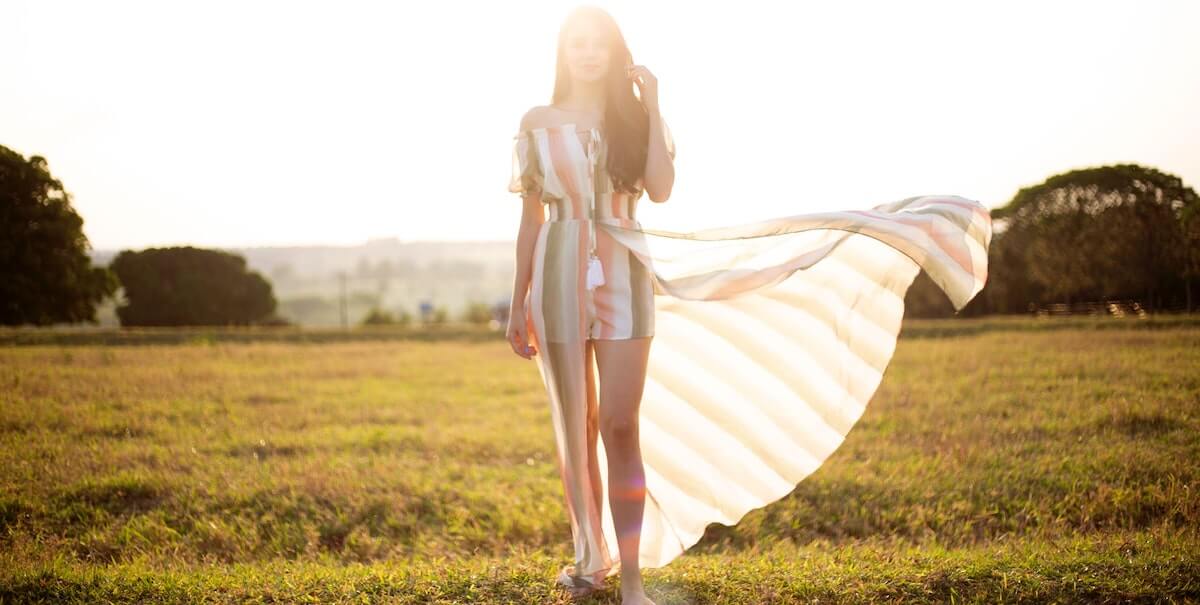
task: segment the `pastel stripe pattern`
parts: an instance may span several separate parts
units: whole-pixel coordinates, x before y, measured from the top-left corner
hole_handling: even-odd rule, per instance
[[[646,475],[646,496],[638,563],[644,568],[663,567],[699,540],[710,522],[734,525],[747,513],[786,496],[836,450],[867,408],[894,353],[908,288],[923,269],[959,311],[985,287],[992,226],[989,210],[977,201],[953,195],[915,196],[860,210],[808,213],[686,233],[644,228],[632,217],[639,196],[613,196],[608,178],[597,171],[597,202],[605,208],[594,218],[605,275],[619,285],[590,294],[582,286],[588,215],[577,212],[573,196],[587,183],[586,160],[572,125],[519,133],[509,191],[525,194],[540,189],[552,215],[537,238],[527,320],[551,406],[559,464],[575,545],[574,582],[598,585],[619,571],[617,543],[608,501],[607,459],[602,438],[597,445],[598,468],[605,495],[599,507],[591,490],[586,442],[585,339],[653,334],[647,379],[639,413],[640,446]],[[612,321],[594,323],[591,309]],[[572,175],[576,188],[564,185],[563,175]]]

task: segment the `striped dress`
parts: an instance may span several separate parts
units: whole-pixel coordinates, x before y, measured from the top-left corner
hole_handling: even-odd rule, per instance
[[[605,149],[600,131],[577,132],[575,124],[521,131],[515,137],[509,191],[526,195],[539,191],[550,216],[538,232],[525,317],[547,393],[556,437],[557,460],[573,537],[574,562],[560,573],[559,583],[598,586],[619,571],[620,561],[608,497],[607,460],[602,438],[596,445],[602,498],[593,497],[587,446],[586,339],[654,336],[638,418],[640,445],[645,474],[645,507],[640,532],[639,566],[661,568],[697,542],[710,522],[734,525],[748,512],[786,496],[836,450],[864,412],[894,352],[908,287],[923,269],[959,311],[985,286],[993,221],[980,202],[954,195],[918,195],[863,209],[800,214],[685,233],[645,228],[634,218],[638,195],[615,193],[603,168]],[[587,264],[592,241],[602,268],[604,284],[588,288]],[[673,160],[675,145],[665,124],[663,131]]]

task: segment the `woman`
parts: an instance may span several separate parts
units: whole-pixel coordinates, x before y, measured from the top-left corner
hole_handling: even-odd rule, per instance
[[[992,219],[981,203],[957,196],[918,196],[878,205],[870,210],[812,213],[686,233],[646,229],[636,220],[636,204],[644,191],[652,202],[667,202],[674,182],[675,142],[659,111],[656,78],[646,67],[635,64],[613,19],[599,8],[581,7],[570,13],[559,32],[557,74],[551,104],[526,111],[514,142],[510,190],[524,198],[507,337],[518,356],[535,358],[550,400],[560,474],[574,542],[574,564],[562,568],[557,581],[579,595],[596,589],[621,569],[622,603],[647,604],[640,569],[665,565],[700,539],[709,522],[733,525],[747,512],[785,496],[839,446],[875,391],[894,350],[907,289],[922,268],[960,310],[986,282]]]

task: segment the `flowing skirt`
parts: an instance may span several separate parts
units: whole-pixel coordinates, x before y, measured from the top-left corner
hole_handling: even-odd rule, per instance
[[[954,195],[915,196],[866,210],[810,213],[685,233],[631,227],[616,219],[597,219],[595,226],[623,246],[651,273],[654,292],[654,336],[638,420],[646,493],[638,562],[643,569],[664,566],[697,542],[710,522],[734,525],[748,512],[784,497],[836,450],[864,412],[894,352],[904,310],[904,295],[919,271],[925,270],[959,311],[985,286],[992,225],[990,214],[981,203]],[[597,504],[588,459],[586,425],[585,341],[545,342],[539,291],[530,293],[528,321],[539,367],[549,395],[565,503],[571,523],[575,560],[559,582],[597,586],[619,571],[619,555],[608,496],[607,458],[602,438],[596,445],[602,496]]]

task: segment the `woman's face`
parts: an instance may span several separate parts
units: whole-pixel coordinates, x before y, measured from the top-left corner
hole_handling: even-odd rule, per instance
[[[580,81],[596,81],[605,79],[610,67],[610,49],[604,32],[595,22],[583,21],[572,26],[566,35],[564,52],[567,66],[571,77]]]

